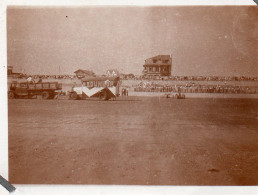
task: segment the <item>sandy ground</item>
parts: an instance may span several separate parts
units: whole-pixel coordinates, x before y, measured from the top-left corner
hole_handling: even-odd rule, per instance
[[[11,183],[18,184],[126,184],[149,185],[258,185],[258,103],[258,99],[189,99],[181,100],[150,97],[128,97],[116,99],[118,101],[62,100],[36,100],[19,99],[9,100],[9,179]]]

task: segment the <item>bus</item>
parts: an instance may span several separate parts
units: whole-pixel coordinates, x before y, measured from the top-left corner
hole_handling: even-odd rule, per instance
[[[112,98],[115,98],[119,96],[119,88],[121,84],[121,81],[119,77],[91,77],[87,78],[81,79],[82,82],[81,86],[74,86],[71,91],[69,97],[73,100],[83,99],[92,98],[97,98],[101,100],[108,100]]]

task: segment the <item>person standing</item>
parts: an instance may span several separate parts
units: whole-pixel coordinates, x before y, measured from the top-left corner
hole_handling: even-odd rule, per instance
[[[29,76],[27,79],[27,83],[28,81],[30,83],[32,80],[33,79]]]
[[[42,83],[42,78],[40,76],[39,79],[37,83]]]
[[[124,88],[122,88],[122,96],[124,96]]]
[[[30,75],[27,79],[27,82],[31,84],[35,82],[34,81]]]

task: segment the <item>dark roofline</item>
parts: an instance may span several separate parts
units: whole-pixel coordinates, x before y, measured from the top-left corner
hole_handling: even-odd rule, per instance
[[[157,64],[159,63],[151,63],[153,64],[148,63],[150,64],[145,64],[142,66],[172,66],[172,63],[163,63]]]
[[[95,74],[93,71],[89,70],[78,69],[78,70],[73,73],[76,73],[80,71],[84,72],[85,73],[90,73]]]
[[[167,59],[171,59],[172,58],[171,55],[159,55],[155,56],[147,59],[161,59],[162,60]]]

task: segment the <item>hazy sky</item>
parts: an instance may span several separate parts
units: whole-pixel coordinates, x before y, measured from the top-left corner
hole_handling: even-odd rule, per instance
[[[144,60],[153,56],[161,54],[172,54],[172,75],[219,75],[228,76],[235,75],[258,76],[257,62],[258,58],[258,10],[256,6],[228,7],[209,7],[205,6],[177,7],[109,7],[74,7],[70,8],[60,7],[51,8],[45,7],[32,8],[24,7],[9,7],[7,11],[8,57],[8,65],[14,67],[14,72],[23,72],[29,74],[58,74],[60,65],[61,74],[72,74],[78,68],[92,70],[98,74],[102,74],[108,69],[114,68],[126,73],[140,74],[143,68]]]

